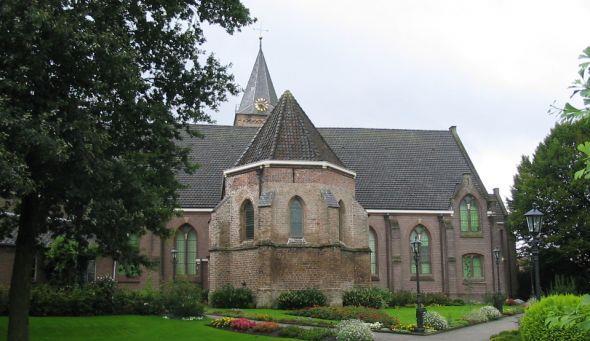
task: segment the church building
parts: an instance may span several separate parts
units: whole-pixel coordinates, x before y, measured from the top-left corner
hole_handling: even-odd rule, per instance
[[[190,159],[201,166],[194,174],[177,174],[184,187],[179,194],[179,215],[167,224],[173,236],[165,241],[149,233],[137,240],[140,250],[159,265],[136,274],[124,273],[112,259],[97,259],[89,270],[89,277],[108,274],[114,276],[121,286],[134,288],[181,278],[196,282],[208,289],[215,290],[226,284],[253,289],[258,307],[271,306],[278,295],[286,290],[317,288],[324,292],[332,305],[342,304],[342,292],[357,286],[377,286],[396,291],[415,291],[418,267],[422,291],[441,292],[453,297],[481,297],[498,289],[510,296],[516,295],[516,255],[514,238],[506,225],[507,212],[497,188],[488,193],[461,141],[454,125],[447,130],[423,130],[314,127],[312,119],[323,113],[304,112],[305,103],[300,104],[288,90],[277,96],[261,47],[232,125],[194,125],[203,137],[187,137],[178,143],[191,149]],[[412,256],[410,242],[417,238],[422,241],[420,264],[416,267]],[[499,247],[502,256],[497,269],[492,251]]]

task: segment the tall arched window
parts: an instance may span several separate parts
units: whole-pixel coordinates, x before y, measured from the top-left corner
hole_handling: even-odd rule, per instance
[[[371,275],[374,276],[378,276],[377,250],[378,245],[377,242],[377,237],[375,232],[372,227],[369,227],[369,237],[368,239],[369,243],[369,247],[371,251],[370,257],[371,271]]]
[[[339,203],[338,214],[339,212],[338,221],[338,225],[339,241],[343,241],[344,230],[345,226],[345,209],[344,204],[342,200],[340,200]]]
[[[254,239],[254,211],[252,203],[250,200],[246,200],[242,207],[242,220],[243,238],[247,240]]]
[[[298,197],[296,197],[291,200],[289,205],[290,215],[290,236],[293,238],[303,238],[303,205],[301,199]]]
[[[465,279],[474,280],[480,280],[484,278],[483,265],[483,256],[478,254],[468,254],[463,256],[463,275]]]
[[[479,214],[477,202],[472,195],[467,195],[462,199],[460,206],[460,220],[461,232],[480,232]]]
[[[431,266],[430,247],[430,237],[426,228],[422,225],[417,225],[412,231],[410,235],[410,242],[418,238],[422,241],[420,253],[420,262],[419,266],[420,274],[431,274],[432,272]],[[415,260],[413,254],[411,254],[411,273],[414,274],[416,273],[416,265]]]
[[[197,242],[197,235],[195,230],[189,225],[184,225],[177,230],[175,238],[175,246],[177,251],[176,268],[176,275],[196,275]]]

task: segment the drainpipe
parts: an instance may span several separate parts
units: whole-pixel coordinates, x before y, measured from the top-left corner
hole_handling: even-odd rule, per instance
[[[441,270],[442,292],[448,295],[448,284],[446,280],[447,267],[446,266],[447,262],[446,261],[447,257],[446,252],[446,246],[447,242],[446,233],[446,229],[443,214],[438,215],[440,238]]]
[[[386,251],[386,263],[385,261],[386,266],[387,280],[387,288],[392,291],[394,289],[392,285],[391,276],[392,271],[391,256],[391,227],[390,216],[387,212],[384,216],[385,224]]]

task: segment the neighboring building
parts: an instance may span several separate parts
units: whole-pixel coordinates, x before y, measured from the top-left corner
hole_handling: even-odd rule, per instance
[[[168,227],[174,231],[172,238],[163,241],[151,234],[144,235],[138,242],[141,251],[160,265],[156,269],[144,270],[140,276],[125,276],[111,259],[98,259],[89,273],[93,276],[107,274],[115,276],[121,286],[140,287],[149,282],[156,285],[174,278],[187,278],[214,290],[226,283],[253,288],[259,306],[268,306],[278,294],[284,290],[317,287],[327,294],[332,304],[340,304],[342,291],[355,286],[375,285],[393,290],[415,290],[415,268],[410,251],[410,240],[421,236],[423,258],[419,267],[422,289],[427,292],[442,292],[454,297],[478,296],[495,291],[499,275],[502,291],[512,296],[516,294],[516,263],[514,238],[505,225],[507,212],[496,188],[492,194],[487,192],[459,138],[455,127],[443,131],[351,128],[316,128],[291,94],[287,91],[278,100],[261,48],[232,126],[212,125],[194,125],[204,138],[188,137],[179,143],[191,149],[190,158],[201,166],[194,174],[178,174],[179,179],[186,187],[179,192],[180,215],[169,222]],[[500,247],[503,257],[498,275],[493,261],[492,249]]]

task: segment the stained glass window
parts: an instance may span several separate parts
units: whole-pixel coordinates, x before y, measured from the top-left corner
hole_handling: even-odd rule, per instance
[[[375,233],[373,229],[369,227],[369,247],[371,251],[370,259],[371,263],[371,273],[373,276],[377,276],[377,254],[376,256],[377,248],[377,238]]]
[[[483,256],[476,254],[469,254],[463,256],[463,274],[465,279],[484,279],[483,272]]]
[[[301,201],[299,198],[293,198],[290,203],[290,217],[291,237],[296,238],[303,238],[303,209]]]
[[[476,232],[480,231],[479,220],[479,215],[477,202],[473,196],[467,195],[462,201],[460,205],[460,220],[461,232]]]
[[[414,241],[414,240],[418,238],[422,241],[420,252],[420,265],[419,263],[420,274],[431,274],[432,272],[431,266],[430,247],[430,240],[428,232],[426,228],[422,225],[417,225],[413,230],[410,235],[410,242]],[[416,265],[414,256],[411,252],[411,273],[414,274],[416,273]]]

